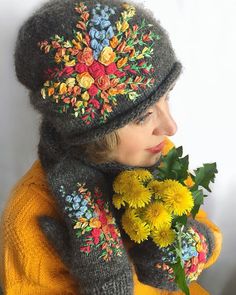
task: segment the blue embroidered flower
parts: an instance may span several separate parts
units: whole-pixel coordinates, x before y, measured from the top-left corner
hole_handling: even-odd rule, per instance
[[[114,32],[112,26],[111,26],[107,29],[106,33],[106,37],[107,39],[111,39],[114,35]]]
[[[99,40],[104,40],[106,36],[106,31],[104,30],[100,31],[96,30],[95,34],[95,38]]]
[[[85,216],[87,219],[91,219],[93,215],[92,215],[90,211],[86,212]]]
[[[88,210],[87,206],[82,206],[81,208],[80,206],[80,211],[84,213]]]
[[[112,23],[108,20],[102,20],[100,25],[102,29],[104,29],[110,26],[111,24]]]
[[[95,25],[99,25],[100,24],[102,20],[101,16],[100,16],[96,14],[94,14],[93,19],[92,17],[91,22]]]
[[[109,46],[109,40],[108,39],[104,39],[102,42],[101,46],[102,44],[102,48],[103,47]]]
[[[78,201],[76,204],[75,202],[72,206],[74,210],[78,210],[80,207],[80,203]]]
[[[66,201],[70,203],[72,202],[73,198],[71,195],[67,195],[66,197]]]
[[[86,200],[82,200],[81,205],[85,206],[86,205],[88,204],[88,201]]]
[[[75,214],[76,217],[78,218],[82,217],[84,213],[80,211],[77,211]]]
[[[77,195],[73,198],[73,202],[77,203],[81,202],[81,197]]]

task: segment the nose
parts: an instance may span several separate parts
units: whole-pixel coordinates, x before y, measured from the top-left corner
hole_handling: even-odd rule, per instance
[[[156,135],[160,135],[173,136],[177,131],[177,125],[170,112],[168,108],[160,107],[159,110],[157,121],[153,130],[153,134]]]

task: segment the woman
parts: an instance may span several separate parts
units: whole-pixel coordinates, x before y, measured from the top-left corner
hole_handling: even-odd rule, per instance
[[[169,281],[166,271],[162,271],[155,266],[160,260],[160,250],[149,241],[138,247],[130,242],[121,229],[119,215],[114,208],[111,201],[113,192],[112,185],[114,178],[120,171],[137,167],[145,167],[152,171],[159,162],[160,154],[168,151],[171,145],[166,136],[175,135],[176,126],[168,108],[168,94],[180,75],[182,67],[176,57],[167,33],[149,12],[140,7],[118,1],[85,1],[78,3],[73,0],[54,0],[45,4],[24,23],[19,32],[15,54],[15,64],[17,77],[30,91],[30,102],[42,115],[38,152],[39,158],[13,189],[11,197],[5,209],[2,221],[1,277],[4,294],[166,294],[177,289],[175,283]],[[191,221],[189,226],[195,229],[195,234],[206,246],[204,266],[208,267],[216,260],[220,253],[221,237],[219,229],[207,219],[202,211],[197,221]],[[194,281],[190,286],[191,294],[209,294]]]

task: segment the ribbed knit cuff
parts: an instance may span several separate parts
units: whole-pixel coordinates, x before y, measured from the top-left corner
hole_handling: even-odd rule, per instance
[[[82,290],[79,292],[83,295],[133,295],[133,280],[131,275],[129,275],[130,273],[123,272],[125,273],[121,274],[106,282],[102,285],[97,284],[95,288],[93,283],[91,284],[91,288],[88,288],[88,284],[84,289],[82,285],[81,287]]]

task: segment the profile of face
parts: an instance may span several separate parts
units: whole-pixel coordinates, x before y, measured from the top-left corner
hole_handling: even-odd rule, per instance
[[[174,82],[166,93],[154,104],[147,109],[140,117],[121,128],[117,130],[120,140],[120,142],[114,152],[114,160],[119,163],[134,166],[147,167],[155,164],[161,156],[161,152],[151,151],[149,149],[161,144],[166,136],[173,136],[177,130],[177,125],[171,115],[169,107],[169,94],[175,84]]]

